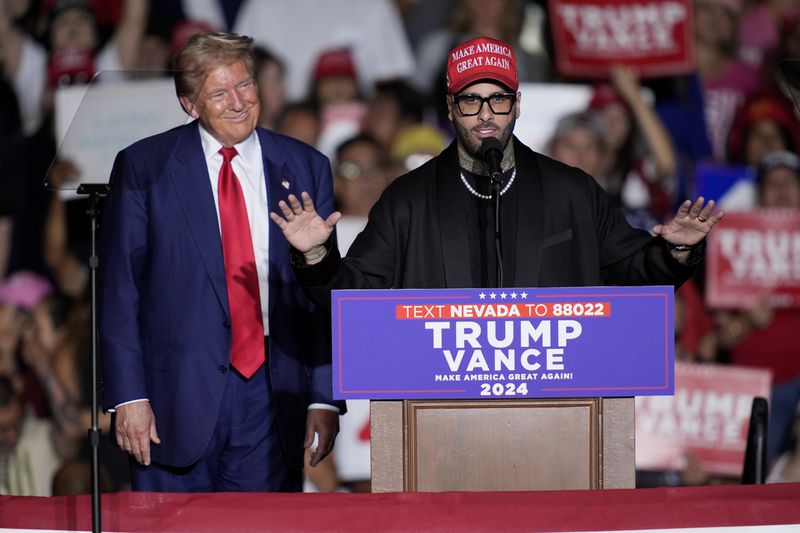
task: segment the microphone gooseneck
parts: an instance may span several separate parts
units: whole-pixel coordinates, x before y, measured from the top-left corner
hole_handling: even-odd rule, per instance
[[[490,172],[490,177],[493,188],[494,218],[495,235],[496,267],[497,287],[503,287],[503,271],[501,247],[500,207],[501,193],[500,189],[502,180],[501,162],[503,157],[503,147],[501,142],[497,139],[493,137],[487,137],[482,141],[481,148],[481,155],[484,161],[488,165]]]

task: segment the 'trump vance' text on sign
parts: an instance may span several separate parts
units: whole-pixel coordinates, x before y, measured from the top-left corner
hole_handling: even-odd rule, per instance
[[[641,76],[663,76],[689,73],[694,67],[692,4],[687,0],[549,0],[549,11],[552,17],[552,29],[558,68],[561,73],[568,76],[606,77],[612,65],[624,64],[636,69]]]
[[[774,307],[800,307],[800,215],[795,210],[775,209],[762,209],[748,212],[728,213],[713,234],[709,236],[706,277],[707,281],[707,304],[712,307],[750,308],[758,304],[765,298]]]

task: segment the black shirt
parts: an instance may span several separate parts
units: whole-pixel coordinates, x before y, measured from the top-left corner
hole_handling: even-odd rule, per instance
[[[495,238],[495,203],[492,197],[493,188],[489,177],[477,175],[463,169],[460,170],[465,180],[476,193],[490,198],[478,197],[464,185],[463,190],[468,208],[464,215],[464,223],[467,232],[472,279],[476,287],[498,287],[497,278],[497,252]],[[516,188],[513,182],[508,186],[515,169],[503,173],[500,187],[501,191],[506,190],[501,194],[500,252],[503,257],[503,242],[514,242],[513,237],[516,233],[516,216],[511,216],[517,207],[516,196]]]

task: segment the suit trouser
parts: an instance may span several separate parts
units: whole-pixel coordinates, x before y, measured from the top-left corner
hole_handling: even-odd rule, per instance
[[[283,450],[265,365],[263,365],[249,380],[231,368],[227,371],[227,380],[215,428],[207,448],[199,461],[187,467],[178,468],[155,464],[145,467],[131,460],[132,490],[164,492],[262,491],[299,491],[302,487],[302,473],[288,468]]]

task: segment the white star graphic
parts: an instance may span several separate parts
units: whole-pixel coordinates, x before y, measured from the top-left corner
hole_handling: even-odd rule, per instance
[[[486,296],[487,295],[483,292],[479,293],[479,299],[484,300],[485,300]]]
[[[496,293],[492,292],[491,294],[490,292],[490,299],[494,300],[495,298],[496,300]]]
[[[520,295],[522,299],[526,299],[527,297],[527,292],[522,292]]]
[[[517,297],[517,293],[515,292],[510,293],[511,299],[516,299]]]
[[[503,292],[500,295],[502,300],[506,299],[507,295],[507,293]]]

